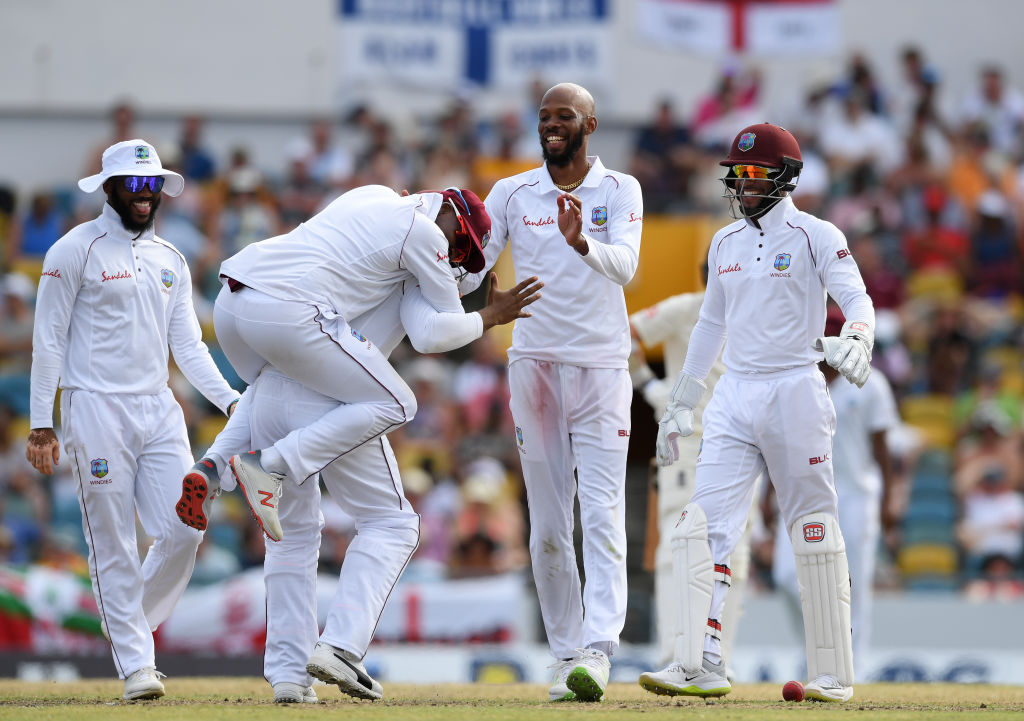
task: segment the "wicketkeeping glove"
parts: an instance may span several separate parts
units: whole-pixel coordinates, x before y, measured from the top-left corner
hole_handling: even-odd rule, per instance
[[[706,389],[705,384],[696,378],[681,372],[672,391],[667,409],[660,421],[656,448],[657,462],[659,466],[667,466],[680,459],[676,439],[680,436],[686,437],[693,434],[693,411]]]
[[[824,353],[825,361],[849,381],[862,388],[871,373],[871,359],[873,344],[873,331],[868,323],[857,321],[846,321],[839,336],[824,336],[815,340],[813,348]]]

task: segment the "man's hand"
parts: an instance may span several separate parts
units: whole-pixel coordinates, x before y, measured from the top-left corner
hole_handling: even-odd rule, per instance
[[[693,434],[693,409],[680,406],[673,402],[669,406],[659,423],[659,427],[656,445],[656,455],[658,465],[664,467],[670,465],[679,460],[679,453],[676,439],[681,436],[686,437]]]
[[[564,193],[557,198],[558,212],[558,228],[565,238],[568,245],[582,255],[586,255],[589,251],[589,247],[582,233],[582,206],[579,197],[569,193]]]
[[[26,457],[33,467],[39,472],[47,475],[52,474],[54,465],[58,465],[60,454],[59,442],[54,430],[50,428],[39,428],[31,430],[27,440]]]
[[[506,291],[499,290],[497,284],[497,274],[492,271],[489,275],[489,287],[487,305],[479,311],[483,322],[484,330],[494,326],[508,323],[519,318],[529,317],[533,314],[523,311],[523,308],[541,298],[540,290],[544,285],[537,276],[533,276],[523,281],[514,287]]]
[[[669,466],[680,458],[676,439],[681,436],[686,437],[693,434],[694,410],[706,389],[705,384],[700,380],[681,371],[672,390],[667,409],[660,421],[656,449],[657,461],[660,466]]]
[[[874,338],[874,331],[870,324],[862,321],[848,321],[843,326],[838,336],[826,336],[817,338],[812,345],[813,349],[824,353],[824,360],[849,381],[860,388],[866,383],[871,371],[871,360]]]

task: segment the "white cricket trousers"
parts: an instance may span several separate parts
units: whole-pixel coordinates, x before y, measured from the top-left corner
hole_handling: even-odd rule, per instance
[[[155,665],[153,630],[169,616],[191,577],[202,533],[181,523],[174,510],[181,491],[181,480],[193,461],[182,410],[168,388],[155,395],[110,394],[65,389],[61,396],[61,414],[65,453],[77,482],[93,590],[102,622],[106,625],[117,672],[122,679],[141,668]],[[136,538],[136,512],[146,533],[155,540],[141,563]]]
[[[557,659],[575,657],[575,649],[606,641],[614,652],[624,623],[627,597],[624,485],[630,425],[631,383],[626,369],[587,368],[531,359],[518,359],[509,365],[510,401],[527,495],[531,527],[530,548],[534,578],[550,650]],[[578,497],[583,535],[583,562],[587,586],[582,591],[573,542],[574,496]]]
[[[318,482],[285,486],[279,505],[279,516],[284,535],[280,542],[266,541],[264,571],[267,600],[267,633],[264,674],[270,685],[287,682],[309,685],[313,680],[306,674],[305,665],[318,639],[362,657],[368,648],[387,599],[416,548],[419,540],[419,517],[404,496],[395,458],[386,437],[381,436],[332,462],[319,474],[333,500],[356,521],[356,536],[348,546],[333,601],[327,612],[323,635],[319,637],[316,588],[318,556],[323,523]],[[312,391],[272,368],[266,368],[249,388],[217,444],[236,444],[235,452],[263,445],[315,420],[338,404],[334,399]]]
[[[855,677],[864,678],[873,622],[873,592],[877,550],[881,535],[881,493],[877,490],[867,491],[840,484],[837,488],[840,529],[844,540],[851,581],[851,614],[855,672]],[[794,556],[788,528],[784,528],[781,517],[777,524],[773,555],[772,577],[776,587],[788,594],[799,610],[799,591]]]
[[[232,293],[225,283],[218,296],[214,311],[214,323],[218,341],[238,375],[250,385],[268,363],[307,388],[335,400],[332,406],[325,405],[320,418],[309,418],[305,425],[293,427],[288,434],[271,440],[289,468],[289,477],[299,484],[342,456],[411,420],[416,411],[416,400],[412,391],[374,344],[352,329],[344,319],[332,310],[301,302],[283,301],[247,287]],[[289,402],[284,399],[281,411]]]
[[[704,430],[700,454],[697,460],[695,489],[691,502],[699,504],[706,514],[710,548],[714,564],[726,564],[745,528],[758,476],[766,471],[775,489],[781,516],[787,528],[799,517],[821,511],[837,518],[837,498],[833,482],[832,437],[835,426],[835,412],[822,374],[814,364],[753,378],[728,371],[718,382],[703,416]],[[721,619],[728,588],[726,583],[715,581],[709,618]],[[717,653],[718,646],[707,636],[704,649]]]

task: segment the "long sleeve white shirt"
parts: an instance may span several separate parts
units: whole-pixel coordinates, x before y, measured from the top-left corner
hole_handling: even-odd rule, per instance
[[[169,349],[183,374],[210,402],[223,410],[239,395],[224,381],[203,341],[193,305],[190,271],[183,256],[170,244],[149,230],[137,238],[124,228],[117,213],[106,203],[99,217],[76,227],[56,242],[46,254],[36,302],[31,380],[31,428],[51,428],[54,397],[57,387],[120,394],[157,394],[167,388]]]
[[[730,373],[766,374],[812,364],[823,359],[823,354],[812,349],[813,341],[823,334],[826,312],[826,294],[833,296],[848,321],[862,321],[874,326],[874,308],[843,234],[834,225],[797,209],[788,196],[759,219],[761,229],[742,219],[716,232],[709,249],[709,279],[699,319],[692,335],[683,371],[703,380],[724,343],[723,361]]]
[[[439,312],[462,313],[459,291],[448,258],[448,241],[434,221],[443,198],[435,192],[403,197],[381,185],[359,187],[340,196],[323,210],[287,234],[252,244],[222,263],[221,273],[275,298],[310,303],[339,314],[349,322],[398,294],[409,280],[420,285],[424,298]]]
[[[517,320],[513,332],[513,344],[508,353],[510,363],[522,357],[587,367],[626,368],[631,345],[625,301],[622,286],[631,280],[637,268],[642,228],[643,208],[640,184],[630,175],[606,169],[596,156],[590,156],[591,168],[582,185],[572,192],[582,200],[583,230],[589,252],[583,256],[567,244],[557,225],[557,198],[562,192],[555,186],[545,165],[497,182],[484,202],[492,222],[490,242],[485,249],[486,265],[483,272],[463,279],[461,286],[465,292],[477,287],[506,245],[510,245],[518,282],[536,274],[545,284],[541,300],[529,306],[532,317]]]

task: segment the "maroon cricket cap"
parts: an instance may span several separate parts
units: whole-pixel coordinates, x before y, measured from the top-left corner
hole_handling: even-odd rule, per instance
[[[468,234],[458,233],[456,237],[456,249],[465,252],[467,257],[459,264],[470,273],[480,272],[486,266],[483,251],[489,241],[491,222],[483,202],[472,190],[450,187],[440,192],[445,201],[449,201],[454,205],[463,221]],[[437,191],[420,191],[424,192],[439,192]]]

